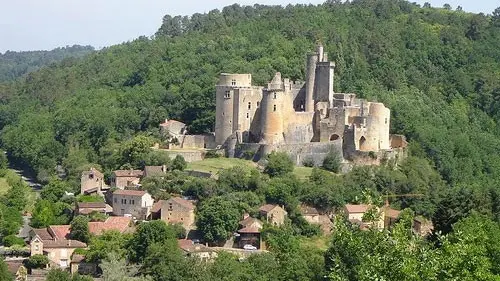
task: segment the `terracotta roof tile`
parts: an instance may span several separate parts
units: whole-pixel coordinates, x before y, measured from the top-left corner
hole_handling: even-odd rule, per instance
[[[304,215],[319,215],[319,211],[315,208],[311,206],[305,205],[301,205],[300,208],[300,212]]]
[[[79,263],[85,261],[85,256],[83,255],[74,254],[72,257],[71,262],[74,263]]]
[[[128,217],[108,217],[108,219],[104,222],[89,222],[89,232],[93,234],[98,235],[102,234],[102,232],[106,231],[115,230],[124,233],[130,230],[132,222],[132,218]]]
[[[387,206],[386,206],[381,209],[384,211],[386,217],[394,218],[398,218],[401,212],[401,211],[393,209]]]
[[[106,207],[106,203],[104,202],[80,202],[76,204],[79,209],[84,208],[101,208],[105,209]]]
[[[255,223],[257,223],[261,225],[262,225],[262,222],[259,220],[255,218],[251,217],[248,217],[239,222],[239,226],[240,225],[244,227],[246,227]]]
[[[91,175],[93,174],[97,176],[102,179],[103,177],[104,179],[104,177],[103,173],[96,169],[92,167],[92,168],[89,169],[91,170],[85,171],[82,172],[82,176],[85,175]]]
[[[116,176],[114,177],[142,177],[143,175],[143,171],[141,170],[117,170],[112,173]]]
[[[49,232],[54,234],[56,239],[64,239],[69,237],[70,229],[70,225],[50,225],[48,228]]]
[[[11,274],[15,276],[17,273],[19,269],[23,264],[23,261],[5,261],[6,265],[7,263],[8,270]]]
[[[151,211],[152,213],[156,213],[162,210],[161,209],[161,208],[164,202],[166,202],[166,200],[160,200],[156,202],[155,202],[152,207]]]
[[[360,205],[346,204],[345,207],[348,213],[363,213],[367,211],[370,207],[369,205],[361,204]]]
[[[112,193],[114,194],[112,195],[122,195],[135,196],[139,196],[141,197],[147,193],[146,191],[140,190],[124,190],[118,189]]]
[[[48,232],[47,228],[43,228],[41,229],[33,229],[34,233],[42,240],[53,240],[53,239],[52,235]]]
[[[85,243],[75,240],[61,239],[63,240],[59,240],[53,241],[51,240],[43,241],[43,244],[44,248],[86,248],[87,246]]]
[[[163,166],[145,166],[144,171],[144,176],[150,177],[153,176],[153,177],[164,176],[166,173],[165,167]]]
[[[246,227],[244,228],[243,228],[239,230],[238,229],[238,233],[260,233],[260,229],[255,227]]]

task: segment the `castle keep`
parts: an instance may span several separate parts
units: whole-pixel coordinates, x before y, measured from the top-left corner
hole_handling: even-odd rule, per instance
[[[252,85],[251,74],[221,74],[216,89],[216,110],[215,143],[224,147],[230,156],[242,149],[248,149],[267,153],[274,150],[286,151],[294,157],[298,165],[306,157],[322,158],[334,145],[348,159],[363,152],[377,153],[390,152],[395,148],[402,148],[407,145],[403,136],[389,136],[390,110],[381,103],[371,102],[356,98],[356,94],[335,93],[333,89],[335,63],[329,61],[322,46],[318,46],[316,52],[307,56],[306,83],[297,83],[282,77],[280,73],[276,73],[273,79],[264,87]]]

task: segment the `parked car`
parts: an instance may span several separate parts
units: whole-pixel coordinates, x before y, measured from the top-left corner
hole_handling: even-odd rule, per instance
[[[244,245],[243,249],[248,250],[257,250],[257,247],[254,246],[249,244],[245,244],[247,245]]]

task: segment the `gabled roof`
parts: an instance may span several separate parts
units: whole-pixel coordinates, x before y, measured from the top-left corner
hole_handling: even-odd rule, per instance
[[[43,247],[46,248],[85,248],[88,246],[84,243],[76,240],[65,239],[61,239],[63,240],[57,240],[55,241],[51,240],[43,241]]]
[[[5,261],[6,265],[7,263],[8,271],[15,277],[18,272],[20,267],[23,266],[23,261],[21,260],[16,260],[14,261]]]
[[[281,208],[280,206],[273,204],[267,204],[262,206],[259,208],[259,212],[260,211],[267,213],[278,207]]]
[[[348,213],[365,213],[370,207],[370,205],[363,204],[355,205],[351,204],[347,204],[346,203],[345,208]]]
[[[92,167],[89,169],[91,170],[85,171],[82,172],[82,176],[87,175],[92,175],[92,174],[97,176],[101,178],[105,177],[104,176],[103,173],[102,173],[98,170]]]
[[[116,177],[142,177],[143,175],[143,171],[141,170],[134,170],[130,169],[132,170],[117,170],[113,172],[113,175]]]
[[[43,228],[41,229],[33,229],[33,232],[42,240],[53,240],[53,239],[52,235],[48,232],[47,228]]]
[[[164,176],[166,173],[166,167],[164,166],[145,166],[144,171],[144,176],[148,176],[149,177],[154,176],[152,177]]]
[[[246,227],[251,225],[255,223],[262,225],[262,222],[259,220],[255,218],[251,217],[247,217],[239,222],[239,225]]]
[[[79,202],[78,201],[77,206],[79,209],[90,208],[100,208],[105,209],[106,207],[106,203],[104,202]]]
[[[187,200],[180,197],[172,197],[164,202],[169,203],[174,203],[179,205],[183,207],[184,208],[191,210],[194,210],[195,208],[194,204]]]
[[[237,231],[239,233],[260,233],[260,229],[255,227],[246,227],[244,228],[243,228]]]
[[[381,209],[384,211],[384,215],[385,217],[394,218],[398,218],[401,212],[401,211],[393,209],[388,206],[385,206]]]
[[[161,208],[165,201],[166,203],[166,200],[160,200],[156,202],[155,202],[152,207],[151,211],[152,213],[156,213],[162,210],[161,209]]]
[[[137,196],[141,197],[147,193],[146,191],[140,190],[124,190],[118,189],[113,192],[113,195],[124,195],[133,196]]]
[[[105,231],[115,230],[120,232],[121,233],[125,233],[131,230],[132,218],[128,217],[108,217],[107,221],[101,222],[89,222],[88,227],[89,225],[89,232],[96,235],[100,235],[101,234]]]
[[[50,225],[48,228],[49,233],[50,233],[56,236],[52,238],[59,239],[65,239],[69,237],[70,231],[70,225]]]

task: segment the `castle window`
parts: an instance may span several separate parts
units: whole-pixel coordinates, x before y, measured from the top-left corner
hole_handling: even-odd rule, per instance
[[[230,98],[230,91],[225,91],[224,98]]]
[[[273,106],[273,111],[276,111],[276,105]]]
[[[274,94],[274,99],[278,98],[277,97],[277,94],[275,92]]]
[[[246,117],[248,120],[249,116],[249,113],[246,113]]]
[[[385,118],[385,124],[388,124],[388,118]]]
[[[236,84],[236,80],[234,79],[232,79],[231,84],[233,86],[237,85]]]
[[[249,102],[248,105],[248,110],[252,109],[251,108],[251,102]]]
[[[260,105],[260,102],[258,102],[256,103],[257,109]]]

